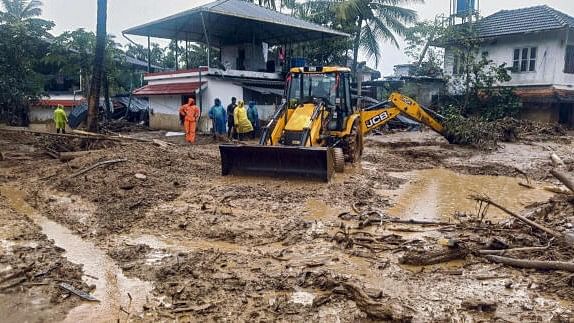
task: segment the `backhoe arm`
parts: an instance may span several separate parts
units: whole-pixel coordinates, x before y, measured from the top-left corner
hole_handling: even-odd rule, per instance
[[[385,108],[361,111],[362,129],[363,135],[384,125],[399,115],[401,112],[410,118],[416,121],[426,125],[441,135],[444,133],[444,127],[438,120],[420,106],[417,102],[410,98],[399,93],[395,92],[390,95],[389,100],[394,105]]]

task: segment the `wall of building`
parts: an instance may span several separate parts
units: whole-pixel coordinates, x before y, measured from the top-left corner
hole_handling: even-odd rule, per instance
[[[504,85],[512,86],[533,85],[566,84],[568,80],[571,84],[574,79],[563,73],[565,52],[565,44],[566,32],[551,32],[539,33],[506,37],[488,41],[481,45],[480,52],[488,52],[488,58],[498,65],[506,63],[508,67],[512,67],[514,49],[523,48],[537,47],[536,71],[530,72],[511,72],[512,80]],[[455,51],[452,47],[445,50],[445,75],[453,76],[454,55]]]
[[[561,57],[557,57],[557,61],[555,75],[555,83],[553,84],[568,86],[572,86],[574,83],[574,74],[570,74],[564,73],[565,64],[566,44],[571,45],[569,46],[574,46],[574,31],[572,31],[567,35],[566,32],[561,32],[564,34],[560,38],[560,45],[562,53]]]
[[[261,42],[258,42],[254,44],[248,43],[239,45],[229,46],[222,47],[221,52],[221,60],[223,65],[228,69],[237,69],[237,60],[239,53],[241,49],[245,50],[245,57],[244,64],[245,70],[253,71],[266,70],[266,62],[263,55],[263,47]]]
[[[207,86],[202,92],[201,97],[202,98],[201,105],[202,114],[198,124],[198,130],[201,132],[209,132],[212,126],[208,114],[209,109],[213,106],[215,98],[219,98],[225,107],[231,103],[231,98],[235,97],[239,100],[243,100],[243,88],[231,82],[215,78],[206,78]],[[181,131],[181,127],[179,124],[179,109],[182,104],[182,95],[167,95],[163,96],[150,96],[150,128],[155,129]],[[195,103],[200,107],[199,96]]]
[[[554,123],[559,121],[559,107],[555,104],[544,102],[536,103],[538,102],[525,102],[522,109],[521,114],[521,118],[531,120],[542,122],[550,123]]]
[[[43,131],[55,131],[55,125],[53,119],[54,107],[31,107],[29,111],[30,129],[34,130]],[[68,115],[72,108],[64,108],[64,109]],[[70,130],[69,127],[66,127],[67,130]]]
[[[182,95],[167,95],[165,96],[149,96],[150,108],[150,112],[149,120],[150,128],[155,129],[178,131],[182,131],[182,127],[180,126],[179,115],[179,108],[181,105]]]

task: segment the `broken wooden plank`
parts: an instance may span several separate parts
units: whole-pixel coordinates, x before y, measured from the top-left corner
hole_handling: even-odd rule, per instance
[[[551,174],[563,183],[570,191],[574,192],[574,182],[572,178],[568,175],[562,172],[555,170],[551,170]]]
[[[100,301],[91,295],[81,290],[77,289],[71,285],[67,283],[60,283],[58,286],[63,289],[71,293],[76,295],[85,300],[94,302],[98,302]]]
[[[68,177],[68,179],[74,178],[88,172],[89,171],[101,166],[118,163],[125,162],[129,161],[127,160],[129,159],[119,159],[115,160],[111,160],[100,162],[97,163],[91,166],[77,172]]]

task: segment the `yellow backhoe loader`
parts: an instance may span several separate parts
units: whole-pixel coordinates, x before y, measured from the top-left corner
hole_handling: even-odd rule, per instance
[[[423,123],[438,133],[443,134],[443,127],[437,114],[423,108],[413,100],[398,93],[391,93],[389,100],[361,110],[352,104],[350,89],[351,70],[345,67],[305,67],[292,69],[287,77],[285,96],[285,102],[276,112],[266,127],[263,128],[259,145],[231,144],[220,145],[222,175],[246,175],[284,177],[296,177],[329,181],[335,171],[342,172],[346,162],[354,163],[360,160],[363,150],[363,139],[366,134],[384,125],[402,113],[413,120]]]

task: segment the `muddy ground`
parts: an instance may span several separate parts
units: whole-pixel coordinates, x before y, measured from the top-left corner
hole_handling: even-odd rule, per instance
[[[553,151],[564,160],[563,171],[571,172],[574,167],[574,152],[570,138],[502,144],[496,151],[487,152],[448,144],[444,139],[430,132],[405,132],[368,137],[362,164],[348,167],[328,184],[278,179],[220,177],[218,145],[206,136],[195,146],[184,145],[180,138],[166,138],[160,132],[143,132],[130,135],[172,141],[174,145],[163,147],[146,142],[81,139],[0,131],[0,171],[2,226],[0,262],[3,278],[34,262],[33,268],[17,286],[0,290],[0,305],[31,321],[206,321],[369,321],[373,320],[438,321],[574,321],[574,276],[569,272],[512,268],[487,260],[479,250],[525,247],[545,247],[509,256],[533,260],[573,261],[572,247],[513,219],[491,206],[481,217],[477,211],[477,203],[467,198],[470,194],[488,195],[492,200],[562,233],[574,228],[574,207],[571,197],[550,192],[542,188],[561,184],[548,173],[553,167],[549,157]],[[92,294],[100,302],[88,303],[59,288],[59,280],[72,281],[75,287]],[[45,154],[46,149],[58,152],[91,149],[95,152],[64,163]],[[82,173],[89,165],[108,160],[123,160]],[[397,223],[397,219],[427,221],[427,224]],[[60,266],[39,278],[35,277],[57,262]]]

